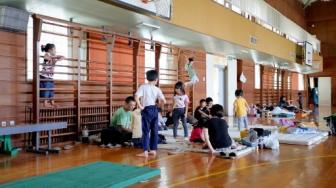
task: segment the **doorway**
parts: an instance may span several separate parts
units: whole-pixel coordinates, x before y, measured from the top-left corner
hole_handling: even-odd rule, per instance
[[[216,56],[211,54],[207,54],[206,57],[206,82],[207,87],[206,89],[207,93],[206,97],[210,97],[214,99],[213,100],[214,104],[219,104],[224,106],[225,96],[225,71],[224,71],[226,64],[225,58],[220,56]]]

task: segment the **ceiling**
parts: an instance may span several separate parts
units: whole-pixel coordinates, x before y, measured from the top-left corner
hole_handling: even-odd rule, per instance
[[[209,53],[220,55],[230,55],[242,59],[250,59],[257,63],[267,65],[273,66],[273,65],[298,72],[311,73],[314,71],[311,67],[304,66],[294,63],[289,63],[284,60],[265,53],[264,53],[222,40],[215,37],[206,35],[184,28],[178,27],[169,23],[141,14],[111,5],[98,0],[0,0],[0,5],[5,5],[23,9],[35,13],[65,20],[70,20],[71,17],[74,22],[97,27],[108,26],[109,29],[115,32],[125,34],[131,32],[133,37],[150,39],[153,35],[153,40],[165,43],[171,43],[176,46],[198,50],[204,50]],[[152,32],[150,28],[146,27],[139,27],[139,23],[148,23],[160,27],[160,28]]]

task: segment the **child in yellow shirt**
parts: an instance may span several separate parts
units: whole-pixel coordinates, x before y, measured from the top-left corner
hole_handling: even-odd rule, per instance
[[[243,90],[239,89],[240,90],[236,90],[235,93],[236,98],[234,102],[234,108],[235,118],[236,116],[238,123],[238,127],[240,131],[243,128],[247,129],[248,122],[247,115],[250,109],[249,110],[249,106],[247,102],[243,97]]]

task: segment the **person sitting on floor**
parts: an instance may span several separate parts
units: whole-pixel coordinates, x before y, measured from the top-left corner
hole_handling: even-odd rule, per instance
[[[162,108],[158,108],[159,116],[158,117],[158,121],[159,127],[158,127],[160,131],[162,130],[166,130],[169,128],[166,126],[166,122],[164,120],[162,116]]]
[[[210,119],[210,112],[208,108],[207,109],[207,105],[206,100],[202,99],[201,99],[199,103],[199,105],[195,110],[194,115],[197,120],[198,120],[198,124],[203,124],[208,120]]]
[[[173,120],[173,118],[172,113],[173,115],[172,111],[168,111],[166,115],[166,116],[167,119],[165,123],[166,127],[172,127],[174,123]]]
[[[114,114],[112,118],[110,126],[107,128],[102,130],[101,137],[101,147],[110,147],[119,146],[119,144],[124,145],[124,143],[131,140],[132,138],[132,131],[131,126],[132,112],[136,105],[136,103],[134,97],[130,96],[125,99],[125,101],[124,106],[118,109]]]
[[[286,97],[285,96],[281,96],[280,99],[279,103],[279,107],[280,107],[289,111],[290,112],[297,112],[300,110],[295,107],[296,106],[290,105],[290,104],[286,99]]]
[[[279,101],[279,105],[278,103],[279,107],[283,108],[287,108],[289,105],[290,104],[286,101],[286,97],[285,96],[281,96]]]
[[[208,97],[204,100],[206,100],[206,106],[209,111],[210,111],[211,108],[213,104],[213,99],[210,97]]]
[[[219,151],[223,151],[227,149],[230,149],[233,142],[228,132],[228,126],[227,122],[223,119],[224,115],[224,111],[223,106],[217,104],[212,106],[210,113],[212,117],[211,119],[207,121],[203,129],[205,141],[209,149],[210,153],[214,154],[215,153]]]
[[[199,106],[195,109],[194,116],[197,120],[198,121],[196,125],[194,126],[193,127],[189,141],[192,142],[204,142],[204,136],[202,130],[203,126],[205,125],[206,121],[210,119],[210,113],[207,107],[206,106],[206,101],[205,99],[201,99],[199,103]]]

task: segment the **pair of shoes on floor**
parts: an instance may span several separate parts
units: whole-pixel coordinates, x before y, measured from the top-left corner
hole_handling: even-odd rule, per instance
[[[66,145],[62,148],[65,150],[68,150],[73,149],[74,146],[72,145]]]
[[[101,148],[111,148],[109,149],[115,148],[119,148],[122,146],[119,144],[113,145],[109,143],[110,144],[105,145],[105,144],[100,145]]]
[[[133,143],[131,142],[125,142],[124,141],[123,146],[129,146],[129,147],[133,146]]]

